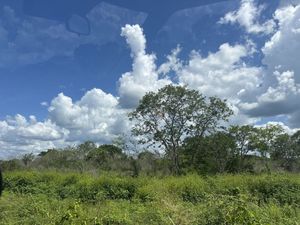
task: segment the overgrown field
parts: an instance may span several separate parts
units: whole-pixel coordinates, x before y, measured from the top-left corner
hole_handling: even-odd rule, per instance
[[[6,225],[15,224],[35,224],[39,225],[50,224],[85,224],[118,225],[149,224],[157,225],[161,224],[172,225],[196,224],[194,225],[209,224],[241,224],[245,225],[260,224],[272,224],[293,225],[300,224],[300,175],[288,174],[256,175],[226,175],[203,177],[196,175],[191,175],[180,177],[166,177],[162,178],[148,177],[131,178],[110,174],[97,175],[72,173],[26,171],[24,172],[8,172],[4,173],[5,189],[4,194],[0,200],[0,224]]]

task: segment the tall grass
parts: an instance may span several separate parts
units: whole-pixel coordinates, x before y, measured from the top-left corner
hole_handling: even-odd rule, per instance
[[[300,175],[290,174],[255,175],[225,175],[202,177],[195,175],[191,175],[180,177],[166,177],[162,178],[148,177],[133,178],[129,177],[121,177],[115,174],[94,175],[70,173],[27,171],[17,171],[4,173],[4,180],[5,188],[4,195],[0,200],[0,224],[91,224],[109,225],[158,224],[193,224],[197,225],[206,224],[283,224],[299,224],[300,218]]]

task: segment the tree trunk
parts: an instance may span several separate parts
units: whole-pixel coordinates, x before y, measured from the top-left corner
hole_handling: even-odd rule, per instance
[[[173,148],[172,151],[172,173],[175,175],[179,175],[180,173],[179,158],[178,153],[176,148]]]

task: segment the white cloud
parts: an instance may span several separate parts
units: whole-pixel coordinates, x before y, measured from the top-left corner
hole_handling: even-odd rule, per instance
[[[243,62],[242,58],[249,56],[249,51],[245,46],[239,45],[232,46],[227,43],[220,45],[219,50],[215,53],[210,53],[206,58],[194,51],[188,63],[178,74],[180,82],[187,85],[192,88],[198,90],[206,95],[211,96],[217,95],[217,96],[231,100],[235,100],[257,88],[261,80],[262,69],[258,67],[254,67],[248,66]]]
[[[257,96],[255,101],[241,104],[241,107],[249,111],[248,113],[253,116],[269,116],[284,115],[288,117],[289,125],[293,127],[300,127],[300,105],[299,101],[300,93],[300,66],[298,61],[300,49],[300,35],[297,31],[300,27],[300,5],[295,5],[285,4],[285,6],[277,9],[274,14],[274,19],[278,24],[278,28],[266,43],[262,49],[262,52],[264,56],[263,62],[266,66],[266,75],[263,84],[264,87],[261,92]]]
[[[53,99],[49,108],[49,116],[52,121],[60,127],[66,128],[69,132],[67,141],[79,141],[90,140],[104,143],[112,140],[115,136],[123,131],[125,132],[127,127],[126,110],[120,109],[118,106],[118,100],[110,94],[105,93],[99,89],[92,89],[85,94],[79,101],[73,102],[71,98],[66,96],[61,92],[57,97]]]
[[[284,101],[291,95],[296,95],[300,94],[300,85],[295,83],[294,76],[294,72],[292,71],[286,71],[282,73],[275,71],[274,74],[275,75],[278,82],[278,84],[275,88],[273,87],[269,87],[265,93],[258,97],[258,101],[261,102],[275,102]]]
[[[136,106],[138,102],[146,92],[155,91],[171,82],[168,78],[164,78],[160,79],[156,66],[155,62],[156,58],[154,54],[146,54],[146,39],[143,33],[142,28],[138,25],[127,25],[122,28],[122,32],[121,35],[126,38],[126,40],[131,49],[131,56],[133,59],[132,71],[124,74],[122,76],[119,80],[119,86],[120,104],[124,107],[130,108]]]
[[[276,67],[281,66],[281,71],[291,70],[295,72],[295,78],[296,82],[300,82],[300,66],[298,61],[300,49],[300,45],[299,38],[300,40],[300,35],[297,31],[300,27],[300,5],[296,6],[289,5],[283,8],[277,9],[275,13],[274,17],[278,22],[279,28],[270,39],[265,44],[262,50],[264,55],[263,63],[267,65],[269,70],[273,71]]]
[[[293,129],[286,125],[282,122],[272,121],[267,122],[266,124],[260,125],[255,126],[258,127],[265,127],[263,128],[270,126],[277,126],[277,125],[281,127],[282,129],[283,127],[283,131],[288,134],[291,135],[292,135],[298,131],[300,129]]]
[[[45,120],[44,122],[38,122],[34,116],[30,116],[28,120],[23,116],[18,114],[14,117],[7,117],[6,120],[0,121],[0,135],[1,157],[9,157],[27,153],[30,152],[37,152],[60,145],[62,140],[68,135],[68,131],[64,128],[60,128],[49,120]]]
[[[177,73],[182,70],[183,64],[181,63],[183,63],[178,57],[178,56],[181,51],[181,47],[180,46],[176,46],[178,47],[172,51],[170,55],[167,56],[167,62],[166,62],[159,66],[158,72],[159,74],[166,75],[172,71],[176,72]]]
[[[41,106],[48,107],[49,106],[48,102],[44,101],[40,103]]]
[[[137,25],[127,25],[122,29],[122,33],[131,49],[131,54],[133,59],[132,72],[124,73],[119,81],[119,88],[120,98],[106,93],[99,89],[93,89],[86,92],[82,98],[77,101],[61,93],[52,100],[48,108],[49,114],[48,119],[42,122],[38,122],[32,115],[28,120],[19,114],[14,118],[9,117],[5,120],[0,122],[1,126],[0,145],[4,152],[0,154],[6,157],[17,153],[21,154],[32,151],[37,152],[50,148],[62,146],[67,144],[80,142],[90,140],[100,143],[105,143],[111,141],[116,135],[129,132],[130,126],[127,116],[128,110],[125,108],[135,106],[140,98],[148,91],[154,91],[172,82],[166,75],[172,70],[176,72],[180,81],[209,95],[222,94],[224,98],[235,94],[243,88],[239,83],[239,79],[247,81],[246,90],[250,89],[256,85],[258,79],[257,75],[260,69],[248,67],[242,63],[242,58],[247,56],[249,50],[245,47],[240,45],[232,46],[225,44],[221,46],[219,51],[211,54],[205,58],[195,53],[187,64],[177,58],[181,48],[175,49],[167,58],[167,62],[163,63],[158,69],[155,62],[155,55],[146,53],[146,39],[141,28]],[[210,93],[204,89],[205,86],[211,86],[218,92]],[[223,82],[234,87],[233,92],[228,89],[222,90],[224,86]],[[252,72],[253,76],[248,78],[243,74],[247,72]],[[165,78],[160,78],[161,74]],[[46,106],[45,102],[41,105]]]
[[[129,122],[127,119],[128,110],[120,109],[118,105],[118,99],[111,95],[105,93],[99,89],[93,89],[85,93],[85,94],[79,101],[75,102],[70,98],[61,93],[57,97],[53,99],[49,107],[49,118],[42,122],[37,121],[35,117],[31,116],[27,119],[23,116],[19,114],[14,117],[8,117],[4,120],[0,122],[0,148],[1,146],[0,158],[14,156],[32,152],[36,153],[51,148],[65,146],[69,144],[74,144],[89,140],[99,143],[107,143],[112,141],[117,135],[129,132]]]
[[[249,112],[248,113],[254,116],[259,116],[257,115],[266,116],[273,116],[293,113],[294,111],[299,110],[300,104],[298,100],[300,96],[300,85],[295,83],[294,76],[294,71],[286,71],[282,73],[275,71],[273,75],[277,81],[276,85],[268,87],[266,91],[261,94],[257,96],[256,101],[251,103],[244,102],[238,105],[244,110]]]
[[[224,17],[220,19],[219,23],[224,24],[238,24],[245,29],[247,33],[252,33],[256,34],[260,33],[269,34],[273,32],[275,27],[275,22],[272,20],[268,20],[262,23],[259,22],[259,18],[260,18],[264,8],[262,5],[258,6],[255,4],[254,0],[241,0],[241,4],[239,9],[235,11],[227,13]]]

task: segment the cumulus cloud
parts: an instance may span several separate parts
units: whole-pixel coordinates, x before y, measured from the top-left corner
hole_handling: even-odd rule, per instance
[[[256,100],[251,102],[245,102],[240,105],[244,110],[248,111],[249,115],[254,116],[267,116],[286,115],[288,118],[289,125],[293,127],[300,127],[300,106],[299,99],[300,95],[299,91],[300,83],[300,67],[298,61],[300,49],[300,34],[298,30],[300,26],[300,5],[291,5],[289,4],[277,9],[274,14],[274,20],[277,21],[278,28],[266,43],[262,49],[263,56],[264,54],[263,62],[266,66],[266,74],[264,81],[264,89],[256,96]]]
[[[55,146],[59,146],[59,144],[68,134],[67,130],[56,125],[48,119],[43,122],[38,122],[34,116],[30,116],[28,119],[18,113],[15,117],[7,117],[6,120],[0,121],[0,136],[1,156],[5,156],[8,157],[23,154],[30,152],[36,152],[51,148]]]
[[[241,4],[239,9],[235,11],[227,13],[224,17],[220,19],[219,23],[222,24],[237,24],[244,28],[245,29],[247,33],[260,34],[258,33],[265,34],[269,34],[273,32],[276,24],[275,23],[272,19],[266,21],[262,23],[260,23],[259,19],[264,9],[264,6],[262,5],[257,6],[254,1],[255,0],[241,0]]]
[[[127,127],[126,121],[126,110],[120,109],[118,106],[118,100],[110,94],[105,93],[99,89],[92,89],[85,94],[79,101],[75,102],[69,97],[61,93],[57,97],[53,99],[49,108],[49,117],[55,124],[68,130],[69,134],[66,140],[69,141],[80,141],[91,140],[97,142],[105,143],[111,141],[121,131],[125,132]]]
[[[180,62],[179,67],[179,71],[177,68],[177,75],[180,83],[189,87],[197,90],[207,96],[217,96],[223,99],[227,99],[235,115],[231,120],[231,123],[239,124],[254,123],[258,120],[255,118],[251,118],[241,112],[239,104],[247,99],[251,99],[253,92],[256,92],[258,87],[262,81],[263,68],[247,65],[244,61],[244,59],[252,55],[253,51],[253,46],[247,44],[243,45],[232,45],[225,43],[220,46],[218,51],[213,53],[209,53],[207,57],[203,57],[200,53],[193,51],[188,61],[186,62]]]
[[[295,73],[295,80],[300,83],[300,66],[298,62],[299,53],[300,49],[300,41],[299,43],[300,35],[300,4],[298,5],[289,5],[285,7],[277,9],[273,17],[278,21],[279,28],[274,34],[265,44],[262,50],[264,54],[263,64],[268,65],[269,70],[273,70],[278,67],[283,71],[289,70],[293,70]]]
[[[277,85],[268,87],[266,91],[260,95],[257,96],[256,102],[250,103],[244,103],[240,104],[241,108],[247,110],[250,115],[257,116],[273,116],[287,114],[292,113],[300,108],[300,104],[297,100],[300,96],[299,97],[300,91],[300,85],[295,83],[294,76],[294,72],[290,71],[286,71],[282,73],[275,71],[273,75],[277,78]]]
[[[261,102],[276,102],[285,101],[288,97],[292,95],[296,95],[300,94],[300,85],[295,83],[294,76],[294,72],[292,71],[286,71],[282,73],[275,71],[274,74],[278,82],[278,84],[275,88],[270,86],[267,90],[267,92],[258,97],[258,101]]]
[[[160,66],[158,70],[158,73],[163,75],[167,75],[168,74],[172,71],[173,71],[176,73],[177,73],[182,70],[183,64],[182,60],[179,59],[178,56],[181,51],[181,47],[179,46],[177,46],[177,48],[173,50],[172,50],[171,54],[167,56],[167,61],[161,65]]]
[[[243,58],[249,55],[249,51],[245,46],[239,45],[232,46],[227,43],[220,45],[219,50],[215,53],[211,53],[206,57],[201,56],[198,52],[193,52],[187,65],[182,68],[178,75],[181,83],[186,84],[190,87],[198,90],[208,96],[214,96],[216,95],[228,99],[235,99],[240,98],[239,96],[255,89],[261,81],[261,68],[248,66],[243,62]]]
[[[155,91],[172,82],[167,78],[160,78],[157,69],[155,62],[156,58],[154,54],[146,54],[146,39],[143,33],[142,28],[138,25],[127,25],[122,28],[121,36],[125,37],[127,42],[131,49],[131,57],[133,58],[132,71],[124,74],[122,76],[119,80],[119,87],[120,103],[123,107],[130,108],[135,107],[143,95],[147,92],[151,91]]]
[[[65,146],[69,144],[74,144],[89,140],[99,143],[107,143],[112,141],[116,136],[129,131],[129,123],[127,116],[128,111],[118,107],[118,99],[110,94],[105,93],[99,89],[93,89],[85,93],[85,94],[79,101],[73,102],[72,98],[68,97],[61,93],[53,99],[48,109],[49,113],[49,118],[44,121],[40,122],[32,115],[28,119],[19,114],[14,117],[8,117],[4,120],[0,122],[0,142],[1,152],[0,157],[7,157],[19,155],[31,152],[36,153],[51,148]]]

